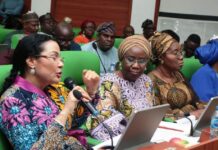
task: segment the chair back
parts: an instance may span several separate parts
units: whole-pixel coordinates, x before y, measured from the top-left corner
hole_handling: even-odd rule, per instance
[[[4,42],[7,35],[12,32],[16,30],[12,29],[10,29],[0,28],[0,43],[3,43]]]
[[[6,77],[8,76],[12,67],[12,65],[0,65],[0,91],[1,91]]]
[[[92,70],[99,74],[100,72],[100,63],[98,57],[94,53],[81,51],[61,51],[61,56],[64,57],[64,64],[62,78],[62,80],[63,82],[66,77],[72,77],[72,78],[77,85],[83,85],[82,74],[83,70],[85,69]]]
[[[202,65],[199,61],[200,60],[193,58],[195,57],[190,57],[192,58],[184,58],[183,61],[184,61],[183,66],[181,69],[181,71],[186,78],[190,81],[192,76]]]
[[[11,49],[15,49],[19,42],[25,35],[23,34],[14,34],[11,39]]]
[[[120,43],[125,39],[122,38],[115,38],[114,47],[116,47],[118,50]]]

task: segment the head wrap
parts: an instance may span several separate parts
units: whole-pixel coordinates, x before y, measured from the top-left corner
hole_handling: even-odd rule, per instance
[[[28,12],[22,16],[22,19],[23,23],[29,22],[32,21],[39,21],[39,19],[38,15],[34,12]]]
[[[115,33],[115,26],[113,22],[106,22],[102,23],[98,26],[96,31],[99,33],[110,32],[111,33]]]
[[[199,59],[202,64],[209,64],[211,65],[218,61],[218,40],[216,39],[217,40],[212,40],[207,43],[207,44],[197,48],[195,52],[195,56]]]
[[[169,48],[174,41],[175,43],[175,39],[173,38],[169,35],[165,33],[160,33],[159,32],[155,33],[151,38],[149,38],[150,43],[151,41],[151,47],[153,55],[153,59],[159,59],[161,55],[165,53]]]
[[[143,37],[145,36],[139,35],[132,35],[134,36],[130,36],[124,39],[121,43],[118,50],[118,54],[119,60],[122,60],[126,52],[133,47],[139,47],[143,49],[146,54],[146,55],[149,60],[152,54],[151,52],[151,48],[149,42]]]

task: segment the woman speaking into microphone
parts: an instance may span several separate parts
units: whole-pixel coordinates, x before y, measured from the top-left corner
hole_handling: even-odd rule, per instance
[[[47,89],[49,85],[58,83],[61,78],[63,64],[63,60],[60,56],[60,48],[58,44],[48,36],[44,35],[33,34],[23,38],[19,43],[14,52],[12,63],[12,68],[10,74],[6,79],[1,92],[0,107],[0,129],[6,136],[14,149],[18,150],[35,149],[86,149],[77,139],[69,135],[68,131],[72,128],[69,123],[72,117],[75,113],[74,111],[77,107],[78,101],[70,91],[66,96],[60,95],[59,99],[62,104],[62,106],[56,103]],[[88,85],[87,89],[92,94],[92,90],[97,91],[93,88],[89,90],[93,83],[93,75],[98,86],[99,77],[91,71],[84,71],[84,79]],[[92,98],[80,87],[76,86],[73,90],[79,90],[82,94],[82,101],[88,102]]]

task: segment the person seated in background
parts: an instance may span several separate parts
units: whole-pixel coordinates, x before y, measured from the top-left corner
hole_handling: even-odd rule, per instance
[[[94,21],[88,20],[84,20],[86,21],[82,22],[80,29],[81,27],[81,32],[80,30],[79,35],[74,38],[74,42],[78,43],[79,44],[85,44],[90,42],[94,40],[93,37],[94,34],[96,29],[96,25]]]
[[[61,50],[73,50],[71,51],[76,50],[81,50],[81,49],[80,45],[76,43],[73,41],[73,37],[72,26],[69,24],[65,22],[61,22],[57,24],[55,28],[55,32],[54,37],[56,39],[60,46]]]
[[[157,33],[152,37],[150,39],[151,45],[153,53],[153,61],[157,67],[147,75],[152,79],[154,87],[155,95],[157,104],[161,104],[170,103],[171,108],[168,112],[169,116],[175,115],[175,117],[183,117],[185,113],[193,112],[193,114],[199,115],[200,111],[195,111],[204,107],[200,102],[198,98],[188,82],[187,82],[180,71],[179,71],[183,64],[183,52],[180,48],[179,43],[173,38],[169,35],[165,33]]]
[[[186,58],[190,58],[194,56],[194,53],[196,49],[197,48],[199,47],[201,43],[201,39],[199,35],[195,34],[192,34],[188,36],[188,37],[181,46],[181,48],[185,53],[184,57]]]
[[[152,20],[148,19],[146,19],[142,24],[141,26],[143,30],[143,34],[146,39],[148,40],[150,37],[154,35],[154,25]]]
[[[180,38],[178,34],[172,30],[168,29],[164,30],[162,30],[161,33],[165,33],[169,35],[175,39],[178,43],[180,42]]]
[[[100,112],[100,120],[107,124],[112,131],[114,136],[121,134],[122,130],[120,123],[123,119],[127,119],[134,111],[138,111],[147,108],[149,108],[155,105],[154,98],[154,94],[152,82],[150,78],[146,75],[144,73],[147,63],[151,56],[151,50],[149,42],[141,35],[134,35],[124,39],[119,48],[118,54],[122,69],[113,73],[108,73],[104,75],[101,79],[99,90],[100,100],[96,107]],[[90,116],[87,120],[86,124],[90,131],[92,136],[102,141],[109,139],[109,135],[105,129],[98,121],[95,116]]]
[[[89,51],[94,53],[99,57],[101,65],[100,66],[100,71],[101,75],[109,72],[113,72],[115,70],[111,69],[118,61],[118,57],[117,50],[114,46],[115,36],[115,27],[113,23],[111,22],[105,22],[101,24],[100,24],[97,29],[97,39],[94,41],[86,44],[81,47],[83,51]]]
[[[50,13],[47,13],[45,14],[39,17],[41,18],[39,18],[40,24],[40,30],[41,28],[40,32],[37,33],[41,34],[45,34],[48,35],[52,37],[54,34],[54,33],[56,22],[53,17],[52,17]]]
[[[0,16],[3,17],[2,23],[3,23],[4,25],[7,20],[9,16],[20,16],[24,5],[24,1],[22,0],[2,0],[0,3]]]
[[[128,25],[124,27],[123,30],[123,38],[125,38],[129,36],[131,36],[135,34],[135,30],[134,29],[131,25]]]
[[[87,149],[76,140],[78,139],[68,135],[73,131],[69,124],[72,120],[72,116],[74,116],[76,108],[79,102],[73,95],[72,91],[67,93],[66,95],[59,95],[59,102],[62,103],[62,108],[55,100],[51,99],[52,95],[50,95],[51,91],[46,92],[47,86],[58,83],[61,78],[62,69],[64,64],[62,59],[60,56],[60,48],[57,42],[53,40],[47,35],[35,34],[24,37],[21,41],[20,41],[14,52],[12,68],[10,74],[6,79],[1,92],[0,107],[0,130],[6,135],[15,150],[33,149]],[[95,90],[92,85],[93,77],[98,85],[99,77],[91,71],[85,71],[83,78],[89,91]],[[91,98],[85,90],[77,85],[73,90],[77,90],[81,92],[82,96],[82,101],[90,102]]]
[[[212,39],[214,40],[210,40],[207,44],[197,48],[195,52],[195,56],[200,60],[200,62],[205,65],[203,66],[193,74],[191,81],[190,81],[193,88],[199,97],[201,101],[206,102],[207,102],[213,97],[218,96],[218,39]]]
[[[4,43],[5,44],[7,44],[11,49],[11,39],[13,35],[17,34],[21,34],[23,35],[19,37],[22,38],[23,38],[23,37],[32,33],[37,33],[39,28],[39,20],[38,15],[34,12],[28,12],[22,16],[22,18],[23,30],[19,30],[12,32],[7,35],[5,40]]]

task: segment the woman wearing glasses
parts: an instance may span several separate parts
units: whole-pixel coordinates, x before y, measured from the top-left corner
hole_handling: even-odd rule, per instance
[[[196,95],[190,85],[185,79],[179,70],[183,64],[183,53],[180,47],[178,42],[174,40],[171,36],[165,33],[157,33],[149,39],[151,43],[152,47],[153,55],[153,61],[157,66],[155,70],[151,71],[148,75],[152,79],[154,86],[155,95],[157,104],[161,104],[168,103],[171,105],[171,110],[169,110],[169,115],[182,116],[184,116],[184,113],[188,113],[196,110],[203,107],[203,105],[199,103],[198,97]]]
[[[64,99],[63,108],[60,109],[57,104],[52,101],[49,95],[44,91],[47,86],[59,82],[61,78],[63,64],[63,60],[60,56],[60,48],[57,43],[45,35],[40,35],[35,34],[22,38],[14,52],[12,69],[4,84],[0,102],[0,129],[8,138],[14,149],[22,150],[31,149],[85,149],[73,136],[67,136],[69,117],[73,115],[78,102],[71,92],[65,97],[61,97]],[[75,87],[74,89],[81,91],[84,101],[88,101],[91,99],[87,93],[80,87]],[[89,75],[89,80],[92,79],[93,74],[92,71]]]
[[[102,100],[98,103],[97,107],[101,113],[100,118],[112,129],[114,137],[122,132],[122,130],[120,127],[120,123],[124,118],[128,118],[133,111],[140,110],[154,106],[154,99],[152,82],[150,78],[146,75],[144,73],[147,63],[151,56],[151,49],[149,44],[147,40],[143,36],[139,35],[133,35],[124,39],[119,48],[118,52],[119,60],[121,64],[121,70],[111,73],[105,74],[101,79],[100,89],[99,94]],[[107,132],[101,124],[99,125],[97,120],[93,116],[92,119],[88,118],[87,127],[91,128],[91,135],[98,139],[103,141],[110,138]]]

